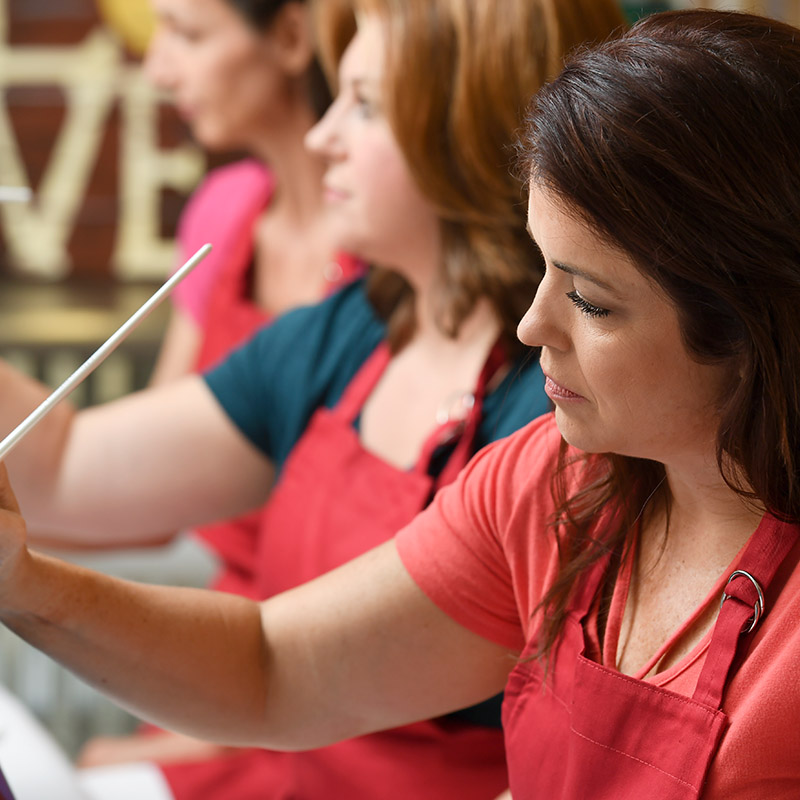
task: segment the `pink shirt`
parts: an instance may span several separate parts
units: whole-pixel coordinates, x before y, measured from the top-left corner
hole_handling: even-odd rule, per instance
[[[396,537],[401,559],[418,585],[440,608],[465,627],[518,653],[537,630],[534,612],[555,574],[557,559],[553,530],[548,525],[555,509],[549,488],[560,440],[553,416],[546,415],[504,440],[487,447],[472,460],[454,485],[439,492],[431,506]],[[800,654],[800,546],[786,558],[767,597],[767,613],[756,632],[745,659],[728,686],[722,707],[731,720],[710,772],[703,797],[724,800],[756,800],[800,797],[800,681],[797,676]],[[680,663],[645,680],[687,696],[692,694],[708,645],[710,633]],[[615,588],[607,626],[607,637],[620,626],[629,577],[624,571]],[[703,603],[717,603],[736,558]],[[614,662],[613,654],[605,653],[606,664]]]
[[[213,250],[204,260],[173,292],[173,302],[193,319],[201,329],[205,327],[209,303],[215,288],[227,269],[231,253],[241,253],[241,242],[253,242],[253,223],[268,205],[275,187],[274,178],[266,166],[254,159],[246,159],[211,171],[192,196],[182,216],[178,231],[179,251],[179,263],[183,263],[200,247],[207,242],[212,242]]]

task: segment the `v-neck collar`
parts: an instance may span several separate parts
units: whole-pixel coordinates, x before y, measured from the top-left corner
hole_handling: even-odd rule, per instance
[[[644,680],[659,685],[665,684],[690,667],[703,653],[708,647],[713,630],[713,625],[686,655],[670,667],[647,677],[650,672],[697,621],[712,603],[719,601],[731,571],[735,569],[752,537],[748,537],[727,568],[720,574],[708,594],[694,610],[673,632],[663,643],[641,669],[629,677],[639,680]],[[620,566],[611,599],[602,645],[602,655],[603,663],[612,668],[617,670],[619,641],[639,545],[639,531],[637,531],[627,554]]]

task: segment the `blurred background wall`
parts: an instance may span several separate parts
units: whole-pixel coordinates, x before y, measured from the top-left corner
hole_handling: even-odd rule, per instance
[[[0,274],[56,280],[84,278],[132,281],[160,279],[171,262],[174,227],[183,201],[203,170],[204,158],[189,142],[182,124],[144,79],[139,60],[152,26],[148,0],[0,0],[0,85],[4,97],[0,112],[0,183],[31,186],[35,199],[29,206],[2,207]]]
[[[52,385],[59,382],[147,297],[173,264],[175,226],[183,204],[205,169],[206,158],[193,144],[168,102],[147,84],[139,62],[153,25],[148,0],[0,0],[0,185],[30,186],[34,199],[25,205],[0,205],[0,354]],[[75,396],[78,404],[109,399],[146,380],[165,317],[165,308]]]

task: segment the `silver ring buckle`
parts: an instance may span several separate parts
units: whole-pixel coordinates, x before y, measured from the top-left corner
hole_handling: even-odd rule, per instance
[[[743,570],[736,570],[731,573],[725,587],[737,576],[743,576],[750,580],[757,592],[758,598],[754,606],[754,612],[753,616],[749,621],[749,627],[742,630],[742,634],[751,633],[764,613],[765,607],[763,592],[757,580],[749,573]],[[720,606],[731,596],[723,591]]]

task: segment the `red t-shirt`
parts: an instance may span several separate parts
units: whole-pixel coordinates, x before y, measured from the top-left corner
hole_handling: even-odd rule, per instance
[[[404,564],[418,585],[441,609],[465,627],[518,653],[534,634],[537,624],[534,612],[554,576],[557,562],[555,537],[549,524],[555,509],[550,489],[560,438],[553,416],[548,414],[479,453],[452,486],[439,492],[430,507],[397,535],[397,545]],[[800,660],[800,547],[794,548],[781,567],[772,585],[782,588],[778,597],[767,595],[767,613],[754,636],[745,659],[728,686],[722,707],[731,721],[710,771],[703,797],[718,800],[756,800],[800,797],[800,680],[796,677]],[[709,633],[688,655],[668,669],[645,680],[691,697],[711,639]],[[624,570],[614,593],[606,629],[620,625],[627,588]],[[719,602],[724,583],[738,560],[737,556],[702,604]]]

